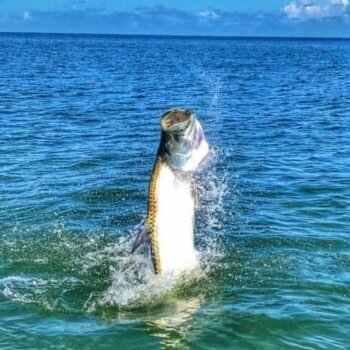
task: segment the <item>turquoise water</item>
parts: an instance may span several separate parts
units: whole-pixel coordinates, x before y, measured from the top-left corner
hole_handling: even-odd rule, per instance
[[[199,38],[0,34],[0,349],[349,349],[350,306],[350,141],[350,40],[222,38]],[[159,117],[167,109],[175,106],[194,109],[202,123],[212,148],[207,164],[198,176],[200,206],[196,226],[196,246],[200,252],[202,271],[176,281],[154,277],[144,250],[130,255],[135,229],[145,214],[148,182],[159,140]]]

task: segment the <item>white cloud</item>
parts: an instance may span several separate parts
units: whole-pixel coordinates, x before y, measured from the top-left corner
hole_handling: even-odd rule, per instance
[[[204,11],[200,11],[198,14],[199,17],[205,19],[212,20],[216,20],[220,18],[221,17],[218,13],[213,10],[206,10]]]
[[[31,15],[29,11],[25,11],[23,14],[23,18],[24,20],[28,20],[32,19]]]
[[[334,5],[344,6],[344,7],[348,6],[349,2],[348,0],[331,0],[331,4]]]
[[[293,2],[285,6],[284,7],[283,9],[285,13],[286,13],[289,18],[299,18],[302,13],[302,7],[297,5],[295,2]]]
[[[330,17],[340,16],[344,14],[349,4],[349,0],[317,0],[313,2],[306,0],[300,0],[296,1],[293,1],[284,7],[283,9],[288,18],[293,19],[298,19],[302,20],[311,19],[318,19]]]

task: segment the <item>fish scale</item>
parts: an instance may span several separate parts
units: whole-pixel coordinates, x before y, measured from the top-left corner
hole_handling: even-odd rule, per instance
[[[158,155],[152,172],[151,179],[149,185],[148,204],[147,217],[146,221],[148,229],[148,234],[150,245],[151,255],[153,263],[155,274],[160,274],[161,270],[160,258],[159,253],[159,247],[157,235],[155,221],[156,223],[157,202],[156,189],[158,176],[159,176],[161,166],[163,162],[160,156]]]

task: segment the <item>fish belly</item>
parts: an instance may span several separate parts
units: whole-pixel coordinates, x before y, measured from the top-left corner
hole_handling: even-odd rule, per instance
[[[194,247],[194,200],[192,195],[191,184],[190,180],[177,177],[168,166],[164,165],[161,169],[158,177],[157,186],[157,205],[156,228],[158,240],[160,263],[162,273],[179,272],[195,268],[198,264],[197,253]]]

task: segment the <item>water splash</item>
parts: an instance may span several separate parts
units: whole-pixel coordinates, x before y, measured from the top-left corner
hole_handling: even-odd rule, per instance
[[[224,86],[223,84],[222,77],[214,72],[209,72],[202,67],[196,66],[191,66],[190,70],[194,81],[199,85],[205,99],[200,101],[200,104],[194,106],[195,110],[197,111],[201,121],[204,116],[204,126],[206,135],[209,136],[209,140],[215,140],[220,132],[223,124],[222,101],[221,97]]]
[[[200,203],[198,210],[198,221],[196,229],[197,243],[201,268],[181,276],[155,276],[153,270],[147,246],[130,255],[131,247],[134,237],[134,233],[130,232],[126,235],[117,238],[117,242],[105,247],[101,250],[88,253],[84,259],[84,270],[88,274],[102,266],[108,266],[110,285],[100,293],[92,293],[84,307],[91,313],[111,306],[121,310],[133,310],[146,307],[154,307],[165,302],[166,300],[176,298],[181,295],[188,296],[190,289],[195,290],[198,296],[204,293],[210,282],[211,276],[220,264],[224,254],[224,247],[222,239],[222,218],[225,214],[224,209],[224,199],[229,193],[226,172],[219,176],[217,172],[218,153],[222,161],[222,153],[218,150],[212,150],[204,170],[198,177],[198,188]]]
[[[203,271],[199,269],[180,276],[166,275],[162,275],[158,276],[154,274],[147,246],[142,249],[140,249],[133,254],[130,254],[133,235],[129,234],[129,236],[119,237],[116,244],[105,247],[103,250],[90,253],[85,256],[84,267],[87,274],[104,264],[108,265],[110,280],[110,285],[104,290],[99,293],[93,292],[85,305],[86,310],[93,312],[112,306],[120,310],[133,310],[141,308],[159,305],[170,296],[174,296],[179,293],[180,287],[192,282],[195,279],[200,279],[205,278]]]

